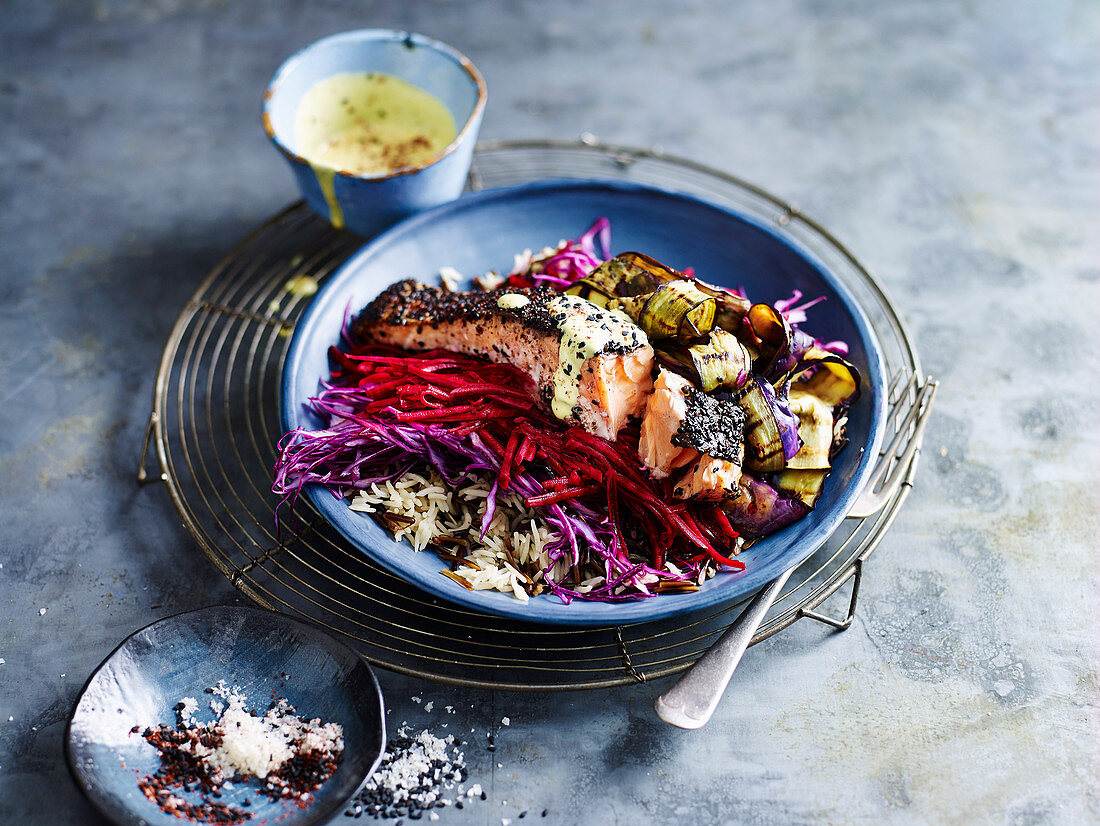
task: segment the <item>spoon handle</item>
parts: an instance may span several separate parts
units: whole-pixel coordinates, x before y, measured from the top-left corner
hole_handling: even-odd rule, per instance
[[[666,722],[684,729],[695,729],[704,725],[713,714],[742,656],[759,626],[792,572],[793,568],[786,571],[762,589],[717,641],[687,671],[673,686],[656,700],[655,709],[658,716]]]

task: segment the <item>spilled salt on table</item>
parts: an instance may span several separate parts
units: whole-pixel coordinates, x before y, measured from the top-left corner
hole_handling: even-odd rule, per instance
[[[464,791],[461,785],[467,778],[465,756],[452,734],[440,739],[426,729],[414,734],[404,723],[388,744],[381,763],[345,812],[346,816],[359,817],[364,814],[377,819],[401,818],[420,819],[427,812],[431,821],[434,810],[451,806],[463,808],[462,796],[472,796],[471,791]],[[476,788],[481,793],[480,784]]]

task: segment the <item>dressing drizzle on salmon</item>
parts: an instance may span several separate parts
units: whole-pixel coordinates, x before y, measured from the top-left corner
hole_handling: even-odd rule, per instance
[[[612,441],[630,416],[641,416],[652,387],[653,351],[644,332],[621,314],[602,309],[579,297],[561,294],[547,288],[514,288],[488,292],[449,292],[408,279],[392,285],[362,311],[351,327],[356,338],[416,351],[444,349],[482,357],[494,362],[510,364],[527,373],[534,381],[540,402],[562,421],[578,424],[598,436]]]

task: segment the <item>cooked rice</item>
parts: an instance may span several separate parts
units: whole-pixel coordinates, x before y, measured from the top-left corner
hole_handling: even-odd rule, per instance
[[[541,591],[539,584],[547,575],[559,582],[568,571],[568,560],[564,558],[552,563],[545,547],[558,539],[558,535],[549,529],[536,511],[525,506],[523,497],[515,493],[498,496],[494,516],[483,538],[480,528],[491,486],[484,477],[475,477],[452,489],[434,470],[427,475],[410,471],[396,481],[373,484],[369,490],[357,492],[350,504],[352,510],[367,513],[387,513],[397,517],[392,523],[395,541],[407,539],[418,552],[444,538],[456,538],[466,541],[465,553],[458,554],[476,566],[458,565],[453,573],[475,590],[496,589],[526,602],[530,592]],[[585,592],[603,583],[603,577],[593,577],[582,582],[578,590]]]

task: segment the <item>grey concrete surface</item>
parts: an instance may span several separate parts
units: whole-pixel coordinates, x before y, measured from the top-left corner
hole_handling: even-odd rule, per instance
[[[163,489],[135,487],[134,474],[158,360],[171,324],[210,266],[245,232],[296,196],[291,178],[257,124],[259,91],[283,56],[322,35],[364,25],[409,28],[449,41],[476,60],[491,88],[482,137],[574,137],[588,130],[608,140],[665,149],[741,175],[800,204],[855,250],[883,283],[909,322],[928,370],[943,382],[913,495],[868,567],[856,622],[845,634],[802,623],[750,651],[713,723],[697,733],[672,730],[655,721],[650,704],[662,685],[557,696],[467,691],[381,673],[392,719],[460,730],[498,725],[495,755],[470,747],[471,774],[490,792],[488,802],[442,813],[441,824],[532,823],[1083,823],[1100,821],[1098,455],[1100,136],[1100,4],[1087,3],[752,0],[745,2],[428,2],[298,3],[135,1],[108,3],[6,2],[0,10],[0,802],[0,823],[98,824],[68,775],[61,755],[65,722],[80,685],[126,634],[160,616],[237,597],[191,541]],[[429,714],[412,696],[436,701]]]

